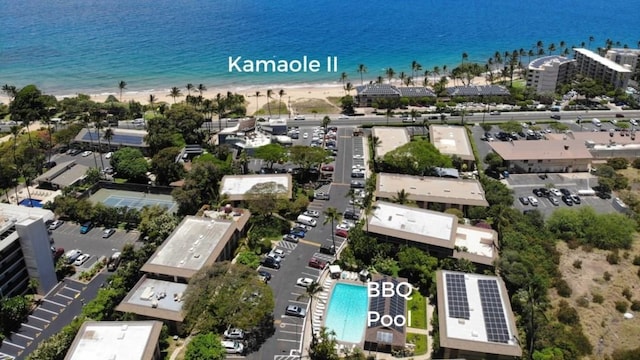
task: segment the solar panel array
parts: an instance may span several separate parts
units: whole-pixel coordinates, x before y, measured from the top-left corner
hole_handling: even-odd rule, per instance
[[[449,317],[453,318],[470,320],[470,314],[465,281],[464,274],[450,274],[445,274],[446,280],[446,290],[447,296]]]
[[[488,342],[508,343],[510,336],[500,294],[496,280],[478,280],[479,291],[485,326],[486,334],[487,332]]]
[[[369,307],[369,311],[378,312],[379,316],[390,315],[394,320],[398,314],[399,315],[406,316],[405,312],[406,306],[406,300],[397,294],[391,297],[383,297],[382,295],[374,297],[370,297]],[[392,282],[396,290],[399,280],[384,278],[377,281],[379,285],[379,289],[382,289],[382,283],[387,282]],[[390,327],[401,333],[404,333],[404,326],[396,326],[394,322]],[[382,325],[380,321],[376,321],[371,324],[369,328],[377,327]],[[403,286],[400,291],[407,291],[405,287]],[[389,304],[389,307],[387,311],[387,304]]]
[[[140,146],[144,145],[144,136],[132,135],[120,134],[114,133],[111,138],[110,141],[111,144],[118,144],[134,146]],[[84,141],[97,143],[99,138],[101,142],[107,143],[107,139],[104,139],[103,133],[98,134],[98,131],[88,131],[83,135],[82,140]]]

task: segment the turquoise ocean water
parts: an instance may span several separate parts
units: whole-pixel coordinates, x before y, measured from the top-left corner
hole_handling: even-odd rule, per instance
[[[99,0],[0,0],[0,83],[21,86],[32,83],[51,94],[93,93],[116,92],[118,81],[126,80],[129,91],[163,90],[170,87],[202,83],[209,87],[241,88],[253,85],[263,85],[275,88],[283,84],[337,84],[341,72],[346,72],[353,84],[359,84],[358,64],[367,65],[366,81],[382,75],[388,66],[411,75],[411,62],[416,60],[426,69],[447,64],[450,69],[459,64],[463,52],[467,52],[470,61],[484,62],[497,51],[532,48],[539,39],[546,45],[563,41],[569,46],[588,42],[591,35],[595,38],[590,48],[602,47],[607,38],[636,48],[640,39],[640,19],[637,15],[639,0],[543,0],[531,1],[509,0],[370,0],[366,1],[344,0],[299,1],[295,0]],[[338,56],[338,73],[228,73],[228,57],[241,56],[246,59],[296,60],[304,56],[325,61],[327,56]]]

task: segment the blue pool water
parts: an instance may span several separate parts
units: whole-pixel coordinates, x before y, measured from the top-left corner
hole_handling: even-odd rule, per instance
[[[30,199],[26,198],[28,199],[23,199],[19,204],[23,206],[31,207],[42,208],[42,204],[40,200],[32,199]]]
[[[367,320],[368,306],[367,288],[363,286],[339,283],[335,286],[330,300],[325,323],[326,328],[335,332],[337,340],[355,343],[360,343],[363,339],[364,332]]]

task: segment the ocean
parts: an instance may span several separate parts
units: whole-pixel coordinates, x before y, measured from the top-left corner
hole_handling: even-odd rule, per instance
[[[483,63],[497,51],[504,52],[522,48],[529,51],[541,40],[546,47],[553,42],[558,49],[562,40],[569,47],[591,42],[590,48],[604,47],[606,38],[636,48],[640,39],[640,19],[637,15],[639,0],[543,0],[531,1],[509,0],[370,0],[366,1],[340,0],[299,1],[293,0],[81,0],[0,0],[0,83],[21,86],[34,83],[46,93],[57,95],[79,93],[117,93],[120,80],[128,82],[127,91],[159,91],[175,86],[183,88],[188,83],[203,84],[209,87],[236,89],[258,85],[278,89],[281,85],[338,84],[343,71],[354,85],[360,85],[359,63],[366,66],[365,81],[374,80],[389,68],[411,75],[411,62],[416,61],[429,71],[435,66],[453,68],[461,62],[462,53],[468,53],[468,60]],[[229,57],[245,60],[282,60],[295,67],[295,61],[304,58],[318,60],[321,68],[316,72],[247,72],[229,71]],[[326,70],[327,56],[337,57],[337,69]]]

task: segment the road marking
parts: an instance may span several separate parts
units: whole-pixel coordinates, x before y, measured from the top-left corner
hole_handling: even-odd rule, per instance
[[[282,333],[287,334],[299,335],[297,336],[301,335],[300,332],[301,331],[289,331],[281,330],[278,332]]]
[[[314,277],[314,278],[318,276],[318,274],[312,274],[304,272],[302,272],[302,275],[308,275],[310,277]],[[314,280],[317,281],[317,279]]]
[[[282,339],[277,339],[277,341],[281,341],[290,342],[297,343],[300,341],[298,340]]]
[[[64,289],[67,289],[72,291],[76,293],[80,293],[81,291],[76,289],[70,288],[72,287],[65,286]]]
[[[32,318],[45,322],[47,324],[51,323],[47,320],[42,318],[37,317],[33,315],[28,315],[28,317]]]
[[[65,307],[66,306],[60,303],[56,302],[55,302],[51,300],[49,300],[45,298],[45,299],[42,300],[45,302],[50,303],[61,307]]]
[[[39,307],[35,310],[38,311],[36,310],[41,310],[49,313],[55,315],[59,314],[58,313],[44,308],[43,307]]]
[[[38,331],[42,331],[43,329],[27,324],[23,323],[21,323],[21,326],[27,327]]]
[[[306,305],[309,302],[307,301],[301,301],[293,300],[289,300],[289,302],[300,304]]]
[[[301,295],[303,294],[292,292],[291,291],[291,295],[296,296],[296,297]]]
[[[315,247],[320,247],[320,244],[307,240],[301,239],[300,238],[299,243],[303,243],[308,245],[317,246]]]
[[[35,339],[34,338],[24,335],[17,333],[13,333],[13,335],[15,335],[31,341]]]
[[[21,346],[10,342],[5,339],[2,344],[5,345],[6,345],[12,346],[23,350],[26,348]]]

